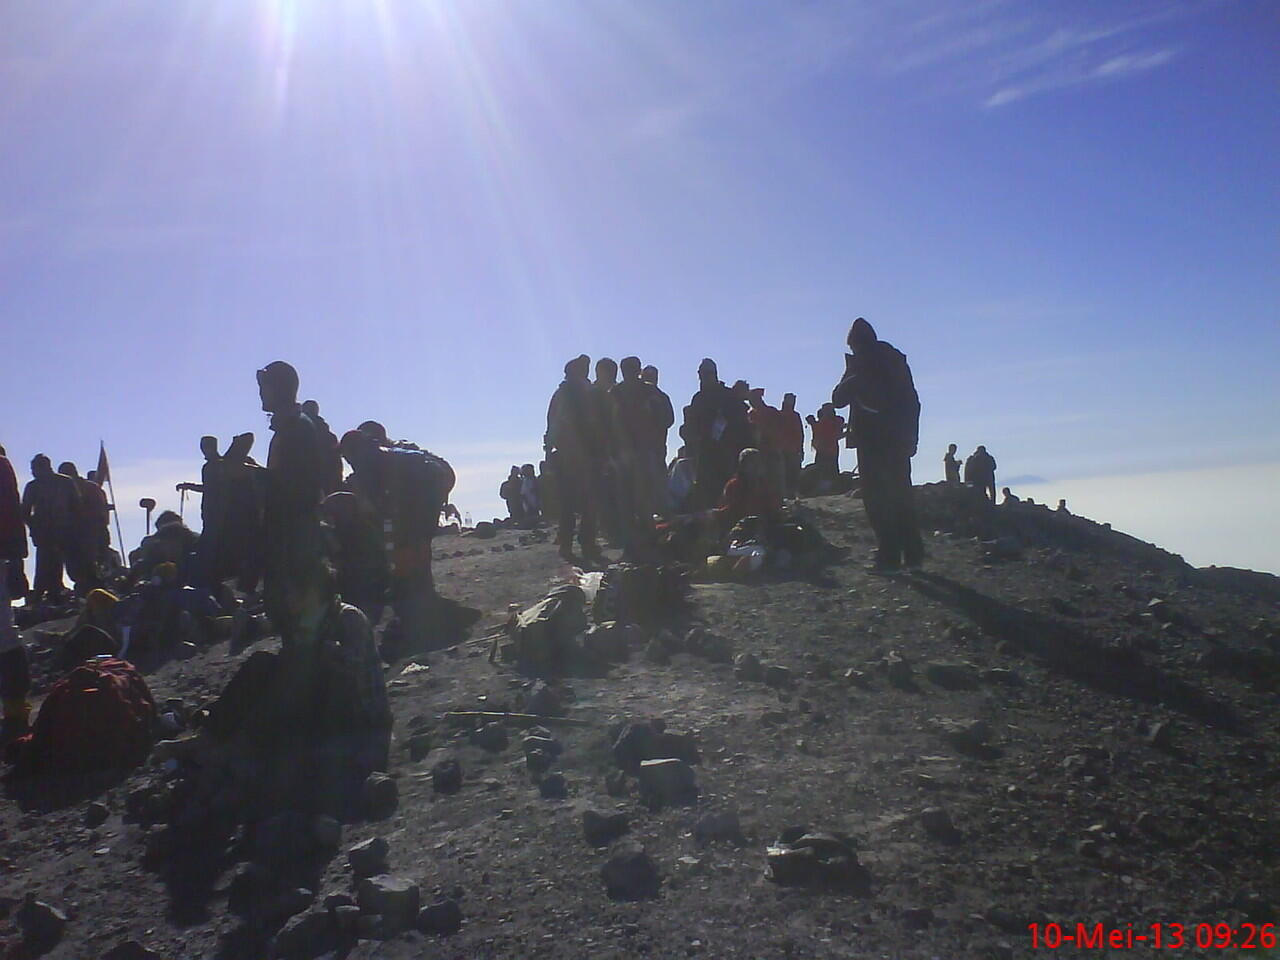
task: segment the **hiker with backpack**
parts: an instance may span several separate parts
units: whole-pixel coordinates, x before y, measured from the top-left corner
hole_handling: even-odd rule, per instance
[[[652,517],[658,509],[661,483],[655,451],[665,438],[665,433],[656,417],[654,388],[641,378],[641,361],[634,356],[623,359],[620,365],[623,380],[611,389],[610,395],[613,418],[611,447],[615,455],[618,503],[624,550],[633,551],[652,536]]]
[[[735,408],[742,406],[733,393],[719,378],[715,360],[704,358],[698,368],[700,386],[685,409],[685,423],[682,431],[688,451],[693,460],[696,478],[690,504],[696,508],[709,508],[718,503],[723,488],[736,467],[737,450],[733,449],[733,432],[730,421],[736,419]]]
[[[13,618],[12,599],[21,599],[27,589],[23,565],[28,553],[26,534],[16,475],[4,449],[0,447],[0,700],[3,706],[3,725],[0,729],[0,743],[6,743],[27,733],[29,713],[30,672],[27,651]]]
[[[424,449],[385,445],[359,430],[345,434],[339,447],[353,470],[347,484],[365,509],[381,520],[388,557],[392,606],[411,645],[421,646],[425,642],[428,609],[435,596],[430,547],[438,529],[440,514],[456,482],[453,468],[442,458]]]
[[[983,445],[979,445],[971,455],[964,462],[964,481],[966,485],[975,486],[982,490],[985,497],[994,505],[997,501],[997,491],[995,478],[997,465],[995,459],[991,456]]]
[[[850,407],[850,421],[846,444],[858,450],[858,463],[864,507],[878,543],[872,569],[886,573],[907,566],[919,566],[923,560],[923,546],[916,518],[911,479],[911,459],[917,451],[920,404],[906,356],[887,342],[879,340],[871,323],[859,317],[848,332],[845,375],[831,394],[834,407]]]

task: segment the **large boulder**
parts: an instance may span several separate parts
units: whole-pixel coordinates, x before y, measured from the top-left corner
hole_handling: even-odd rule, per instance
[[[696,803],[699,793],[695,771],[684,761],[673,757],[641,761],[638,772],[640,798],[653,807],[669,805],[684,805]]]
[[[376,914],[383,918],[385,927],[393,927],[402,931],[415,927],[420,906],[420,889],[416,883],[406,878],[384,874],[362,879],[357,887],[357,902],[362,914]]]
[[[614,853],[602,867],[601,874],[608,897],[617,900],[639,900],[655,898],[660,891],[661,877],[655,863],[640,846],[629,846]]]

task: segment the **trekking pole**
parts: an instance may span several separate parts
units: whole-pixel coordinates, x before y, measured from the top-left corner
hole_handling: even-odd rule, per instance
[[[151,514],[156,505],[155,499],[145,497],[140,499],[139,506],[146,512],[146,535],[150,535],[151,531]]]
[[[179,512],[180,518],[184,518],[185,502],[187,491],[185,488],[180,490],[180,510]]]

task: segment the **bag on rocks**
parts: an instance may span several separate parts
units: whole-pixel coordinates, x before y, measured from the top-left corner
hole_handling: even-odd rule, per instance
[[[580,652],[576,639],[588,626],[585,610],[585,593],[577,585],[567,584],[555,588],[542,600],[517,616],[513,633],[514,653],[516,661],[561,670],[570,665]]]
[[[15,773],[18,777],[42,775],[72,776],[111,770],[128,770],[145,761],[152,746],[152,727],[157,713],[148,685],[132,664],[113,658],[96,658],[83,664],[53,685],[34,722],[31,733],[18,744]]]
[[[670,620],[680,609],[686,600],[688,589],[688,576],[683,568],[675,564],[641,564],[621,563],[609,567],[605,572],[592,603],[592,619],[596,624],[611,621],[641,624],[652,624]]]

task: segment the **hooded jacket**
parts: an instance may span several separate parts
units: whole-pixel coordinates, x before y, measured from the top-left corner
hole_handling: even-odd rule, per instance
[[[876,338],[875,331],[867,321],[860,319],[853,326],[863,334],[864,344],[855,354],[846,355],[846,373],[832,394],[832,404],[838,408],[848,406],[850,410],[850,428],[847,445],[871,452],[901,452],[913,457],[917,450],[920,404],[905,354],[886,342]]]

